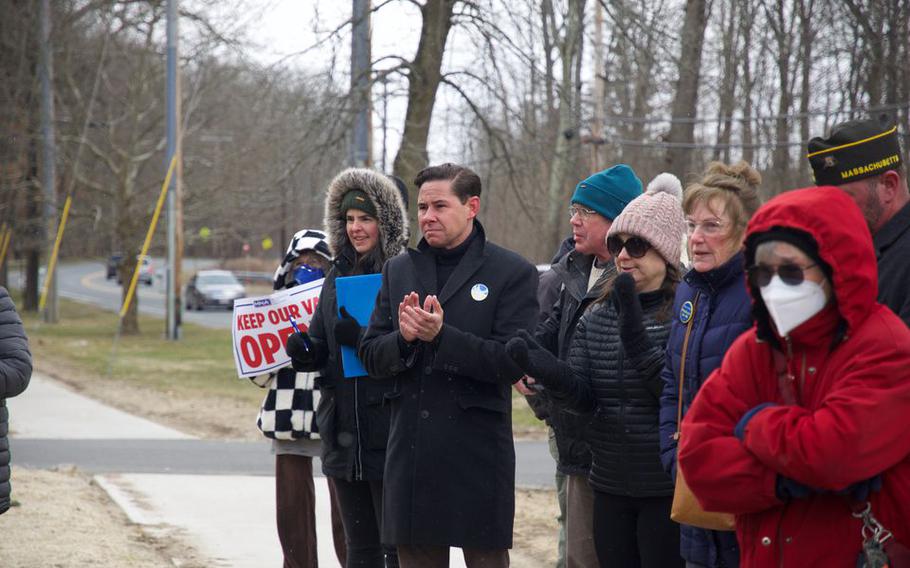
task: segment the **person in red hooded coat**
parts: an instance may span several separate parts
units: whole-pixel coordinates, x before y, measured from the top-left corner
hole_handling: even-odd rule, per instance
[[[817,187],[783,193],[760,208],[748,225],[745,254],[755,325],[734,342],[720,366],[704,384],[682,424],[678,461],[695,496],[706,510],[735,513],[742,567],[855,567],[863,548],[862,521],[851,514],[870,503],[873,516],[903,545],[910,541],[910,332],[894,313],[876,301],[877,275],[871,236],[858,207],[835,187]]]

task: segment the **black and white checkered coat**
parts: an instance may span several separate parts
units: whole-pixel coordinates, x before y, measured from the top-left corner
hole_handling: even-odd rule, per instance
[[[263,401],[257,420],[257,426],[266,437],[279,440],[319,439],[318,429],[315,420],[315,411],[319,404],[320,394],[316,384],[318,378],[317,373],[307,372],[295,372],[290,366],[270,375],[269,389]]]

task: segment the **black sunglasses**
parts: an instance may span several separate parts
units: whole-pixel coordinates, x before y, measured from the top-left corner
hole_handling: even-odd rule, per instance
[[[642,258],[653,246],[646,240],[639,237],[630,237],[624,241],[619,237],[614,235],[607,238],[607,248],[611,255],[616,256],[625,248],[629,256],[633,258]]]
[[[764,287],[768,285],[775,274],[779,276],[782,282],[788,285],[796,286],[802,283],[805,277],[804,271],[816,266],[815,264],[804,267],[791,263],[785,263],[776,268],[761,264],[752,266],[747,269],[748,279],[750,284],[755,287]]]

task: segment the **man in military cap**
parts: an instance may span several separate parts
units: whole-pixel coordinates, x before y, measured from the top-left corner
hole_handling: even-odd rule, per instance
[[[878,261],[879,281],[878,301],[890,307],[910,327],[910,194],[896,126],[886,116],[872,119],[848,121],[834,126],[827,138],[815,137],[808,142],[808,158],[812,167],[817,185],[834,185],[845,191],[859,206],[871,231]]]

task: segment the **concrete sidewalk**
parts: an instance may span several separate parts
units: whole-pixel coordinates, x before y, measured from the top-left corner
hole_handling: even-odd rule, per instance
[[[96,481],[126,513],[131,521],[141,526],[146,533],[157,538],[178,538],[211,561],[210,566],[238,568],[280,567],[282,557],[275,527],[274,476],[232,475],[230,470],[221,475],[197,475],[158,473],[100,473],[95,476]],[[35,373],[28,389],[20,396],[7,400],[11,418],[11,450],[15,454],[17,441],[44,440],[49,453],[58,441],[61,449],[75,440],[188,440],[194,437],[96,402],[45,376]],[[317,505],[317,534],[319,563],[321,568],[339,568],[332,545],[327,484],[323,476],[316,479]],[[450,566],[459,568],[465,565],[460,550],[454,549]],[[182,559],[174,558],[173,563],[179,566]]]

